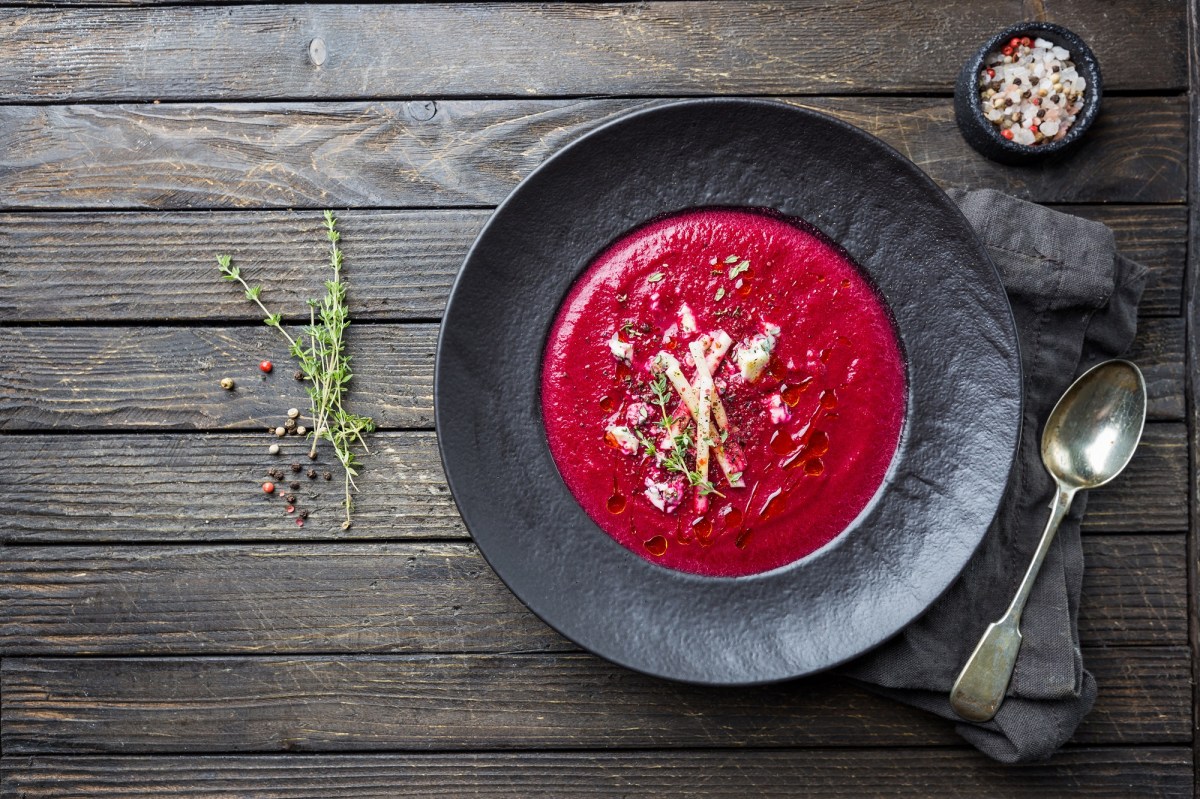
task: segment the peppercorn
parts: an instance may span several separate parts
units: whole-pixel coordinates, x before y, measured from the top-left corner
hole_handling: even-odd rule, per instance
[[[295,419],[299,416],[299,410],[296,408],[289,408],[287,413],[288,418]]]
[[[1050,101],[1053,103],[1058,103],[1060,98],[1059,94],[1055,94],[1050,97]]]
[[[290,418],[284,421],[284,428],[288,431],[294,430],[297,425],[295,419],[290,419]]]
[[[1018,86],[1022,84],[1022,79],[1018,77],[1013,80],[1013,84]]]
[[[988,76],[991,77],[995,77],[995,70],[992,68],[988,68],[986,71]]]
[[[332,479],[332,473],[329,471],[325,471],[323,474],[324,479],[327,481],[331,481]]]
[[[262,489],[265,493],[270,494],[274,492],[275,488],[274,484],[270,481],[262,483]]]
[[[296,435],[304,436],[307,432],[307,428],[302,425],[298,425],[295,431]]]
[[[307,510],[301,510],[299,513],[299,517],[302,519],[306,519],[309,517],[309,513],[311,513]]]
[[[273,455],[277,455],[279,453],[280,449],[278,444],[271,444],[268,450],[269,454]]]
[[[1046,114],[1046,110],[1044,109],[1040,109],[1037,113],[1037,117],[1040,119],[1044,118]]]
[[[290,494],[285,495],[285,500],[290,504],[294,504],[296,500],[296,495]]]
[[[304,373],[298,369],[293,376],[295,380],[300,381],[304,381]]]
[[[227,377],[220,380],[220,386],[225,390],[229,391],[235,389],[235,383],[233,379]]]
[[[286,513],[290,514],[294,512],[295,510],[294,504],[293,506],[289,504],[285,509]]]
[[[300,488],[300,482],[292,481],[289,486],[292,491],[298,491]]]
[[[1038,76],[1034,75],[1035,76],[1031,76],[1030,80],[1031,84],[1035,86],[1039,83],[1040,79]]]
[[[1031,47],[1033,43],[1030,37],[1022,37],[1020,42],[1023,46],[1027,47]]]
[[[302,468],[299,463],[293,463],[289,466],[292,472],[299,472]]]
[[[1005,46],[1002,50],[1003,55],[1007,56],[1011,56],[1013,53],[1013,46]]]
[[[313,468],[309,468],[307,472],[307,477],[310,479],[315,479],[317,476],[317,471]]]
[[[313,451],[308,452],[308,457],[312,460],[316,460],[317,456],[317,453]]]
[[[274,429],[274,434],[278,437],[283,437],[286,435],[287,431],[285,427],[280,426]]]
[[[1061,66],[1055,65],[1051,68],[1054,73],[1056,73],[1060,72],[1060,67]]]
[[[271,361],[267,360],[262,360],[259,365],[260,370],[265,373],[270,373],[273,368]]]
[[[1021,37],[1012,37],[1009,43],[1009,46],[1014,48],[1020,45],[1021,41]]]
[[[1001,135],[1006,139],[1011,140],[1014,134],[1010,129],[1006,129],[1001,132]]]

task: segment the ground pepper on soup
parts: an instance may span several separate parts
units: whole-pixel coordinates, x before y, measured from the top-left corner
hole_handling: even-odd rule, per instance
[[[769,214],[742,210],[711,209],[682,213],[637,229],[602,252],[572,287],[551,328],[543,359],[542,412],[550,449],[566,485],[592,519],[619,543],[648,560],[682,571],[715,576],[743,576],[783,566],[816,550],[844,531],[877,492],[897,446],[906,404],[905,364],[886,305],[844,252],[807,226]]]

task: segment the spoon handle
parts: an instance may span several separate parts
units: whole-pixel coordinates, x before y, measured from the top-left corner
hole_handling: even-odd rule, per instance
[[[1051,506],[1051,514],[1034,555],[1015,596],[1001,619],[989,626],[952,687],[950,698],[951,706],[960,717],[972,722],[986,722],[994,717],[1004,699],[1021,645],[1020,623],[1023,610],[1059,526],[1069,509],[1075,492],[1060,485]]]

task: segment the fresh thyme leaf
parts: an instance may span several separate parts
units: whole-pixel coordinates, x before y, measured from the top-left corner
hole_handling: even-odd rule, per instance
[[[731,264],[735,263],[739,261],[739,256],[731,254],[724,259],[725,264]]]
[[[725,296],[726,292],[725,287],[719,287],[716,293],[715,298],[716,301],[720,301]]]
[[[729,269],[729,278],[734,279],[740,274],[748,270],[750,267],[749,261],[744,260]]]
[[[647,282],[652,283],[656,283],[661,281],[665,277],[665,273],[661,272],[656,272],[650,275],[646,278]]]

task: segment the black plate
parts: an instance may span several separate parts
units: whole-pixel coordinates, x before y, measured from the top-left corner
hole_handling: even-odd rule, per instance
[[[699,100],[657,106],[613,121],[565,147],[524,180],[491,217],[467,257],[449,299],[437,349],[435,407],[440,451],[451,490],[473,537],[494,570],[539,617],[584,648],[625,666],[657,676],[703,684],[752,684],[796,677],[834,666],[883,642],[924,611],[951,583],[977,547],[999,504],[1018,442],[1021,401],[1020,362],[1011,310],[992,262],[954,204],[913,164],[872,136],[834,119],[779,103],[745,100]],[[843,246],[877,285],[893,312],[908,360],[909,406],[899,446],[881,490],[850,528],[826,547],[788,566],[749,577],[711,578],[677,572],[651,563],[619,545],[591,521],[565,487],[548,450],[539,404],[541,357],[552,319],[573,281],[601,250],[633,228],[659,215],[704,206],[763,207],[804,218]]]

